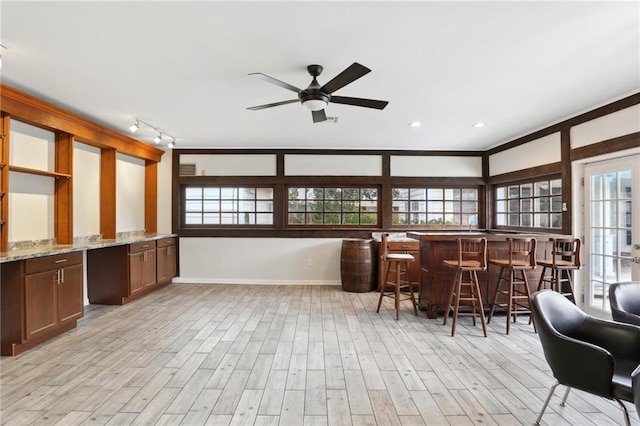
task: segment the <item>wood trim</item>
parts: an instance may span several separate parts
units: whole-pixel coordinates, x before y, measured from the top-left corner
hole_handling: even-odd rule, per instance
[[[73,146],[74,140],[73,135],[66,133],[56,132],[55,151],[55,173],[67,175],[67,177],[59,177],[55,179],[54,216],[54,230],[56,239],[58,244],[71,244],[73,241],[73,183],[71,176],[73,173]]]
[[[557,174],[562,174],[562,162],[555,162],[557,163],[552,163],[511,172],[493,176],[488,179],[488,184],[493,185],[508,182],[514,182],[521,180],[525,180],[533,178]]]
[[[158,163],[154,161],[146,160],[145,165],[145,188],[144,213],[145,231],[148,233],[157,233],[158,199]]]
[[[484,151],[438,151],[416,150],[367,150],[347,149],[343,150],[337,149],[174,149],[174,157],[181,155],[207,154],[212,155],[235,154],[281,154],[285,155],[289,154],[304,155],[302,154],[315,155],[364,155],[397,156],[459,156],[466,157],[471,156],[478,157],[483,155]]]
[[[570,128],[568,127],[561,131],[561,183],[562,199],[563,205],[566,205],[566,210],[563,209],[562,216],[562,234],[572,234],[572,164],[570,160],[571,156],[571,147]]]
[[[560,122],[500,145],[487,151],[488,155],[492,155],[499,152],[507,150],[557,132],[562,132],[563,129],[575,126],[618,111],[640,103],[640,92],[619,100]]]
[[[115,149],[119,152],[142,159],[160,162],[164,151],[92,122],[87,119],[25,93],[0,83],[0,103],[2,111],[8,113],[15,119],[40,127],[55,131],[65,132],[73,135],[84,143],[101,148]]]
[[[52,172],[44,170],[30,168],[19,166],[13,165],[9,165],[8,167],[10,171],[18,172],[22,173],[39,175],[48,177],[59,178],[72,178],[71,174],[66,173]]]
[[[105,239],[114,239],[116,235],[116,149],[101,149],[100,189],[100,232]]]
[[[0,252],[6,252],[8,248],[8,228],[9,212],[8,205],[9,183],[9,169],[8,165],[9,159],[10,120],[10,115],[5,113],[0,113]]]
[[[640,147],[640,132],[634,133],[614,138],[571,150],[570,157],[570,161],[575,161],[611,153]]]

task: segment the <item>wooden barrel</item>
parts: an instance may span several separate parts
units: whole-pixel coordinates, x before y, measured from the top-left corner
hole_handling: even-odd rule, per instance
[[[341,256],[341,277],[343,290],[351,292],[366,292],[374,290],[376,286],[375,277],[375,249],[373,244],[373,240],[355,239],[346,239],[342,241]]]

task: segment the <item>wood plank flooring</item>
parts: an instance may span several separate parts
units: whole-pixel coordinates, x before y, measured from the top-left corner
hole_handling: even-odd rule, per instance
[[[0,420],[5,425],[180,425],[532,425],[553,381],[536,335],[524,316],[513,326],[509,336],[504,335],[504,317],[495,317],[489,326],[488,338],[466,318],[459,319],[455,338],[450,336],[450,325],[442,326],[442,319],[428,320],[423,312],[416,318],[406,303],[397,322],[391,301],[385,301],[381,313],[376,315],[377,293],[346,293],[338,286],[244,286],[173,284],[125,306],[90,306],[76,329],[19,356],[0,359]],[[562,390],[558,390],[542,420],[546,425],[622,425],[622,414],[616,403],[573,390],[565,407],[559,407]],[[640,424],[635,408],[628,404],[634,425]]]

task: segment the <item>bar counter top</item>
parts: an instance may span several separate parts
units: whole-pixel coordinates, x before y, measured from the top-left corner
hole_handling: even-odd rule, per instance
[[[38,245],[28,248],[11,250],[6,252],[0,252],[0,263],[22,260],[53,255],[108,247],[162,239],[165,238],[176,237],[178,234],[138,234],[134,235],[120,237],[113,239],[95,239],[83,241],[79,241],[72,244]]]

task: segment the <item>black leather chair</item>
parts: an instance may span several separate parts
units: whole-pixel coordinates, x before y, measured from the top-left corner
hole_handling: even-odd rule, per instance
[[[640,416],[640,365],[632,374],[632,384],[634,399],[635,404],[637,412]]]
[[[623,401],[634,402],[631,373],[640,365],[640,327],[632,325],[599,319],[586,314],[560,293],[553,291],[538,291],[532,295],[531,309],[546,359],[557,381],[552,387],[535,423],[539,424],[543,414],[557,386],[561,384],[568,387],[561,404],[565,404],[571,387],[576,389],[617,401],[623,410],[626,426],[630,425],[629,416]]]
[[[622,322],[631,324],[640,325],[640,282],[635,281],[633,282],[623,282],[610,285],[609,290],[609,297],[612,316],[614,321]]]

